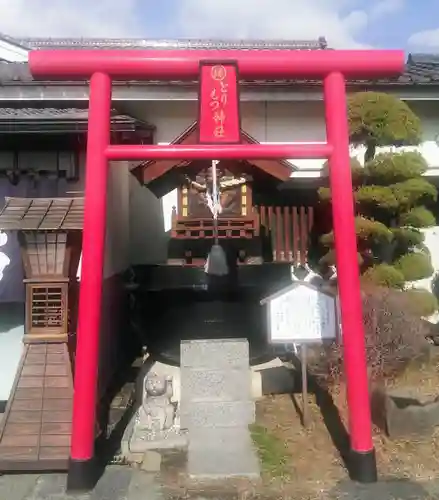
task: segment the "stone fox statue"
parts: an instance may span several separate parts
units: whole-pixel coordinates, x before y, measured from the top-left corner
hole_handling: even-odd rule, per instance
[[[154,373],[150,373],[145,377],[143,391],[143,398],[142,405],[139,410],[138,419],[139,428],[151,431],[163,431],[172,427],[174,423],[176,410],[174,405],[171,401],[173,394],[172,377],[161,376]]]

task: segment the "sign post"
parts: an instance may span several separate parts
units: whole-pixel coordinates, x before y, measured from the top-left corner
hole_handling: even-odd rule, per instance
[[[262,300],[261,305],[267,305],[267,317],[269,337],[269,342],[273,344],[297,344],[301,346],[300,352],[303,406],[302,411],[303,423],[306,428],[309,422],[308,401],[308,375],[307,371],[308,359],[308,346],[314,344],[321,344],[334,341],[337,337],[338,321],[338,307],[335,293],[328,292],[305,281],[294,281],[291,285]]]
[[[302,404],[303,402],[302,410],[303,424],[305,428],[308,427],[309,418],[308,417],[308,383],[307,360],[307,345],[303,344],[301,348],[301,355],[302,387]]]

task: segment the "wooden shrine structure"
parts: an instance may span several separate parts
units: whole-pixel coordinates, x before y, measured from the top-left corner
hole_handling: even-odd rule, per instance
[[[282,183],[288,180],[294,167],[289,161],[275,159],[255,159],[250,161],[242,160],[222,160],[217,164],[221,206],[222,210],[218,219],[218,236],[223,245],[233,246],[239,263],[261,263],[265,260],[263,254],[263,239],[275,234],[269,223],[273,223],[272,211],[266,210],[270,217],[265,217],[265,207],[260,210],[254,203],[253,193],[263,189],[273,190]],[[138,164],[131,172],[157,196],[161,196],[177,188],[177,205],[173,208],[168,259],[168,264],[203,265],[214,236],[213,218],[206,199],[206,193],[212,181],[211,161],[205,160],[186,161],[176,160],[151,160]],[[175,145],[195,145],[199,139],[199,125],[197,120],[170,144]],[[243,144],[259,144],[257,140],[241,129],[240,133]],[[293,231],[293,225],[285,220],[282,227],[290,224]]]
[[[0,230],[17,232],[21,248],[25,275],[26,298],[25,305],[25,330],[23,352],[12,390],[0,428],[0,467],[1,471],[32,470],[66,470],[68,462],[71,432],[73,389],[72,378],[72,340],[76,331],[77,283],[76,277],[81,253],[84,198],[29,199],[25,198],[6,198],[6,203],[0,212]]]

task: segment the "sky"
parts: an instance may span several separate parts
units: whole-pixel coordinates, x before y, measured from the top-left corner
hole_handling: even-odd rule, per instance
[[[0,0],[0,32],[12,36],[75,37],[205,38],[314,39],[324,36],[332,48],[401,48],[410,52],[439,52],[439,0],[342,0],[125,0]]]

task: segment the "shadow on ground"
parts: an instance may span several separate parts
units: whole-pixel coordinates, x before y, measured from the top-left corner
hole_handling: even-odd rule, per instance
[[[349,481],[343,481],[327,495],[327,499],[348,500],[433,500],[438,498],[437,493],[427,491],[422,485],[408,480],[385,478],[375,484],[367,485],[362,485]]]
[[[349,474],[351,474],[350,445],[350,440],[348,432],[345,427],[342,420],[338,409],[334,402],[330,393],[318,383],[315,377],[308,373],[308,388],[309,392],[315,395],[316,403],[319,408],[322,415],[323,421],[334,445],[338,451]],[[297,384],[296,391],[301,392],[301,361],[296,357],[292,357],[290,361],[296,369],[297,379]],[[303,423],[303,416],[302,411],[299,407],[294,397],[292,397],[293,403]]]

